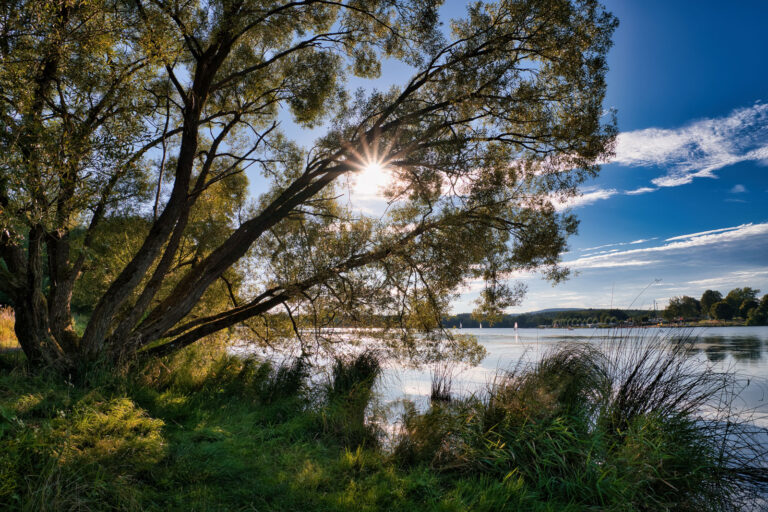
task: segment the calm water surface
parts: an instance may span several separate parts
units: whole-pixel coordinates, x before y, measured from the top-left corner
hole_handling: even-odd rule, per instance
[[[635,337],[641,342],[657,337],[691,336],[695,342],[689,356],[713,365],[717,370],[729,370],[741,377],[745,386],[739,397],[740,406],[745,409],[755,409],[758,417],[768,413],[768,327],[737,327],[678,329],[653,328],[625,330],[609,329],[509,329],[503,328],[465,329],[454,332],[474,335],[487,350],[487,355],[478,367],[458,369],[453,381],[453,394],[471,393],[482,390],[499,370],[514,368],[520,361],[533,362],[556,347],[566,343],[588,343],[603,347],[616,343],[620,338]],[[417,405],[427,406],[431,380],[430,370],[412,370],[396,364],[390,364],[378,389],[385,402],[404,398],[414,401]]]

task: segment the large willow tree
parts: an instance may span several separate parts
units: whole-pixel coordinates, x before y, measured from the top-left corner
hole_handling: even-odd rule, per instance
[[[2,3],[0,24],[0,289],[15,310],[17,336],[30,363],[70,370],[93,360],[117,361],[138,353],[167,355],[218,331],[244,325],[257,336],[268,336],[274,318],[290,319],[300,337],[308,321],[319,327],[342,317],[346,322],[386,317],[404,333],[435,328],[458,290],[472,280],[485,280],[479,311],[492,315],[518,300],[521,289],[505,284],[513,271],[539,269],[556,281],[568,272],[557,264],[577,220],[553,206],[573,195],[611,151],[615,125],[603,109],[607,52],[616,21],[594,0],[505,0],[471,3],[464,18],[439,25],[439,0],[11,0]],[[382,165],[394,176],[385,194],[390,204],[383,216],[363,216],[342,199],[348,178],[370,164]],[[387,91],[347,91],[348,76],[377,77],[382,59],[400,59],[414,72]],[[278,121],[289,115],[297,125],[328,128],[317,141],[288,141]],[[245,171],[268,182],[269,191],[249,202]],[[72,300],[89,311],[84,333],[74,330]]]

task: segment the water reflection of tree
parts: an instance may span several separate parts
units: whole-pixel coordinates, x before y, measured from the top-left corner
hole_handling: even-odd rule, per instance
[[[698,339],[694,348],[704,352],[706,356],[710,361],[715,362],[722,361],[729,354],[735,359],[739,361],[756,361],[762,359],[764,341],[756,336],[738,336],[732,337],[710,336]]]

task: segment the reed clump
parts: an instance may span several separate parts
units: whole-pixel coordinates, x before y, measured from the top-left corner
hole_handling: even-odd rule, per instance
[[[431,372],[430,403],[438,403],[442,402],[447,403],[451,402],[452,396],[453,380],[455,372],[455,365],[450,361],[441,361],[433,365]]]
[[[367,350],[357,355],[345,357],[338,357],[334,359],[328,381],[325,386],[326,406],[322,414],[324,428],[325,432],[330,433],[349,446],[376,445],[378,441],[378,432],[374,422],[368,421],[369,411],[374,395],[374,387],[382,372],[381,356],[375,351]]]
[[[412,466],[424,463],[443,473],[459,475],[486,475],[499,482],[515,482],[530,495],[547,497],[548,503],[621,510],[740,510],[758,498],[767,481],[765,470],[768,452],[763,430],[732,411],[740,387],[736,378],[688,357],[691,339],[647,339],[637,342],[628,337],[598,349],[591,345],[571,345],[556,349],[538,362],[499,374],[484,393],[447,403],[434,403],[425,413],[407,409],[403,419],[401,436],[393,454],[400,463]]]

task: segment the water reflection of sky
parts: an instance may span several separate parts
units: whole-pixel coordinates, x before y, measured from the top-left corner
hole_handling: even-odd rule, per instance
[[[608,348],[615,343],[631,340],[641,342],[659,337],[666,339],[686,338],[694,341],[688,355],[709,363],[719,370],[735,372],[740,378],[744,387],[738,399],[740,409],[755,409],[759,414],[768,412],[768,327],[730,327],[725,328],[616,330],[596,329],[518,329],[462,329],[461,333],[475,335],[480,343],[486,347],[488,354],[478,367],[457,367],[453,383],[453,393],[461,394],[482,392],[498,371],[513,368],[519,364],[533,363],[548,352],[565,343],[588,343]],[[404,398],[414,401],[419,406],[427,406],[431,380],[429,369],[413,370],[394,363],[390,363],[379,387],[383,400],[387,402]]]

